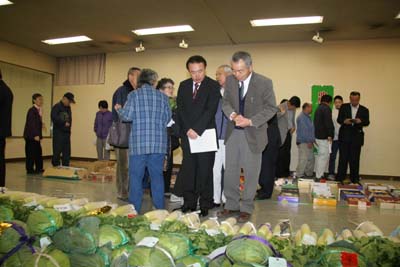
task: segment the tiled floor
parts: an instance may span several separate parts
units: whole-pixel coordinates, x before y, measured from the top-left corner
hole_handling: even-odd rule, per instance
[[[342,205],[335,207],[314,207],[310,204],[311,198],[306,194],[301,194],[301,203],[297,205],[282,205],[276,201],[276,195],[270,200],[257,201],[252,220],[256,225],[267,222],[275,225],[279,219],[290,219],[294,228],[299,228],[301,224],[308,223],[313,231],[320,232],[323,228],[328,227],[335,231],[339,231],[345,227],[354,228],[356,223],[360,223],[366,220],[374,221],[382,230],[385,234],[389,234],[393,230],[400,224],[400,210],[381,210],[376,206],[363,210],[353,207],[349,207]],[[93,201],[97,201],[104,200],[120,204],[125,204],[116,200],[116,186],[112,183],[99,183],[84,181],[71,181],[43,178],[39,176],[26,176],[23,163],[7,163],[7,187],[13,190],[29,191],[47,195],[80,197],[86,197]],[[151,210],[152,206],[149,194],[144,195],[143,211]],[[166,198],[168,209],[176,208],[176,204],[170,204]],[[215,216],[217,209],[210,211],[210,216]],[[400,182],[389,182],[400,187]],[[45,167],[49,165],[49,162],[45,162]]]

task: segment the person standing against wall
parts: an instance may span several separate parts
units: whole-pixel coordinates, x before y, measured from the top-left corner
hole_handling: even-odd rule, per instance
[[[296,129],[295,121],[296,113],[297,108],[299,108],[301,104],[300,98],[296,96],[292,96],[289,100],[282,100],[278,107],[280,110],[277,115],[278,117],[278,124],[281,135],[281,146],[279,150],[276,172],[276,177],[280,178],[283,177],[290,177],[290,172],[291,150],[292,136]]]
[[[70,92],[66,92],[60,102],[54,105],[51,111],[51,118],[53,125],[53,149],[52,166],[60,166],[60,157],[61,159],[62,166],[69,166],[70,162],[71,150],[71,137],[72,115],[71,109],[70,105],[75,103],[74,95]]]
[[[167,148],[167,126],[171,119],[171,112],[168,97],[155,88],[157,82],[158,76],[156,72],[150,69],[143,69],[138,79],[139,89],[130,93],[124,107],[118,104],[115,105],[115,109],[123,121],[128,121],[132,122],[131,130],[129,140],[129,174],[130,178],[129,197],[129,202],[133,204],[139,213],[141,210],[143,191],[142,186],[145,168],[149,170],[153,204],[156,209],[164,209],[164,188],[163,165]]]
[[[207,61],[201,56],[195,55],[189,58],[186,63],[186,68],[191,77],[181,82],[178,90],[177,103],[177,111],[178,123],[181,134],[181,145],[183,153],[182,165],[178,175],[177,182],[178,187],[174,192],[181,190],[183,192],[184,202],[182,209],[183,212],[192,211],[196,211],[198,200],[200,204],[201,216],[208,216],[208,210],[213,208],[213,168],[215,156],[215,152],[191,153],[189,139],[195,139],[202,135],[206,129],[215,129],[215,117],[220,97],[220,85],[214,80],[206,76]]]
[[[298,147],[298,163],[296,171],[298,178],[312,177],[314,172],[314,153],[313,151],[315,139],[315,131],[312,119],[311,120],[312,106],[310,103],[303,103],[302,111],[299,115],[296,120],[297,128],[297,132],[296,143]]]
[[[112,117],[112,113],[108,109],[108,104],[106,100],[101,100],[98,104],[99,111],[96,114],[94,125],[94,131],[96,134],[97,139],[96,140],[96,145],[98,160],[110,160],[110,151],[106,147],[107,136],[113,120]]]
[[[128,175],[128,147],[114,147],[117,163],[116,178],[117,194],[118,199],[125,201],[129,200],[128,199],[129,182]],[[118,112],[115,109],[115,105],[124,106],[128,96],[128,94],[137,88],[137,79],[140,74],[140,69],[136,67],[133,67],[128,70],[127,79],[123,83],[114,93],[112,99],[112,116],[114,122],[119,122]]]
[[[5,153],[6,142],[6,138],[12,136],[11,126],[12,114],[13,94],[11,90],[8,86],[4,81],[2,75],[1,68],[0,70],[0,112],[1,116],[0,123],[0,193],[4,193],[5,184],[6,176]]]
[[[340,109],[337,121],[341,126],[339,133],[339,161],[337,181],[343,183],[347,170],[348,164],[350,167],[350,178],[352,183],[360,183],[359,168],[361,149],[364,144],[364,134],[363,127],[370,125],[369,114],[369,110],[364,106],[360,104],[360,93],[353,91],[350,95],[350,103],[343,104]]]
[[[43,124],[42,119],[42,112],[43,98],[41,94],[35,93],[32,97],[33,106],[29,109],[27,113],[25,126],[24,131],[25,146],[26,162],[26,168],[27,174],[43,173],[43,166],[42,149],[41,145]]]
[[[314,115],[315,139],[316,139],[317,153],[315,161],[315,165],[316,179],[318,181],[324,177],[327,166],[329,162],[330,147],[334,136],[334,126],[332,120],[332,112],[330,107],[332,100],[332,96],[328,95],[323,95],[321,98],[320,103]]]
[[[339,149],[339,135],[340,125],[337,121],[338,116],[340,108],[343,104],[343,100],[342,96],[338,95],[334,97],[334,107],[332,111],[332,118],[335,129],[335,133],[334,138],[332,144],[332,150],[330,155],[329,164],[329,172],[328,179],[331,180],[335,180],[336,168],[335,169],[336,164],[336,160]]]
[[[226,131],[227,123],[228,119],[222,110],[222,104],[225,84],[227,76],[232,75],[232,68],[228,65],[221,65],[216,72],[216,81],[220,84],[220,88],[221,98],[219,102],[217,111],[215,116],[218,141],[219,148],[215,155],[215,158],[213,170],[213,174],[214,182],[213,180],[214,190],[214,206],[218,208],[221,204],[226,202],[226,199],[223,193],[222,187],[223,183],[223,175],[222,175],[226,165],[225,162],[225,146],[224,142]]]

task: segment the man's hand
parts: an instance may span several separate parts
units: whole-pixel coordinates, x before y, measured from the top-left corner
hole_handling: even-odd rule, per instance
[[[123,107],[119,104],[116,104],[114,107],[116,111],[117,111]]]
[[[199,136],[198,135],[193,129],[189,129],[187,132],[187,136],[191,139],[195,139]]]
[[[291,128],[290,131],[291,135],[292,134],[295,132],[296,128]]]
[[[241,115],[240,115],[235,118],[235,122],[236,126],[244,128],[251,126],[252,124],[251,120],[246,118]]]
[[[331,143],[332,143],[333,140],[332,137],[328,137],[328,142]]]
[[[68,122],[66,122],[65,125],[65,127],[70,127],[70,123]]]
[[[356,118],[354,121],[355,124],[360,124],[362,122],[360,118]]]
[[[307,147],[310,149],[314,148],[313,147],[313,143],[307,143]]]
[[[344,124],[349,125],[353,124],[352,123],[352,119],[349,118],[344,120]]]
[[[40,141],[40,137],[39,136],[35,136],[34,139],[35,141],[39,142]]]
[[[236,120],[234,119],[239,115],[237,113],[233,112],[232,113],[230,116],[230,120],[232,121]]]

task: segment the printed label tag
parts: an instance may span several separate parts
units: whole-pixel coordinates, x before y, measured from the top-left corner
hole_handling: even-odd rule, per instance
[[[285,259],[283,258],[269,257],[268,266],[271,267],[287,267],[287,263]]]
[[[159,239],[155,237],[146,237],[142,239],[137,245],[138,246],[144,246],[152,248],[153,247],[158,243]]]

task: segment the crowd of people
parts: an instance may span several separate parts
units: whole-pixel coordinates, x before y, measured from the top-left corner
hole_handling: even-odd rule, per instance
[[[127,142],[114,146],[117,163],[116,180],[118,199],[132,203],[140,213],[144,188],[149,183],[154,208],[162,210],[165,206],[165,195],[172,201],[181,202],[183,212],[200,210],[201,216],[207,216],[210,209],[223,205],[217,216],[238,216],[239,223],[248,221],[254,209],[254,199],[271,199],[276,179],[283,177],[312,178],[318,181],[323,178],[344,182],[348,166],[350,166],[350,179],[352,183],[360,183],[359,168],[360,155],[364,140],[363,127],[369,125],[369,110],[360,104],[360,92],[350,92],[350,103],[343,104],[342,96],[323,95],[312,119],[312,103],[302,103],[297,95],[283,100],[277,106],[272,80],[254,71],[250,54],[241,50],[232,56],[231,64],[218,66],[215,80],[206,75],[207,61],[200,55],[191,56],[185,64],[190,77],[180,83],[176,99],[174,95],[174,81],[168,77],[160,79],[154,70],[134,67],[128,70],[127,79],[115,92],[112,99],[112,111],[109,111],[107,101],[103,100],[99,102],[94,125],[97,152],[99,160],[108,160],[110,156],[108,140],[113,130],[120,129],[119,134],[127,136]],[[70,142],[72,119],[70,104],[75,103],[74,95],[68,92],[53,107],[51,113],[53,140],[53,166],[69,166],[71,147]],[[33,106],[28,111],[24,134],[26,142],[26,173],[39,173],[43,171],[40,141],[42,137],[42,109],[43,98],[39,93],[32,96]],[[191,142],[199,138],[209,129],[214,129],[217,148],[194,154],[191,150]],[[1,153],[0,187],[4,187],[5,175],[4,155],[5,137],[11,136],[10,120],[2,120],[0,137]],[[170,188],[173,163],[173,150],[182,147],[182,163],[173,188]],[[298,151],[298,162],[296,172],[290,173],[292,136],[295,132]],[[12,101],[12,92],[2,80],[0,71],[1,108],[8,107],[3,103]],[[244,189],[240,191],[240,176],[244,174]],[[303,111],[296,117],[296,110],[301,107]],[[335,164],[338,152],[339,160],[337,171]]]

